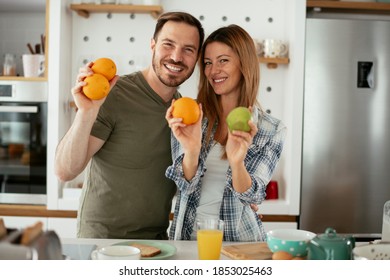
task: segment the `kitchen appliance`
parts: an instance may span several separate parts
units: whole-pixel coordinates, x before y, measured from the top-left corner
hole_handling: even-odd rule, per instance
[[[307,15],[306,31],[304,105],[301,193],[301,202],[299,222],[299,228],[318,233],[323,232],[328,227],[332,227],[339,233],[351,233],[358,238],[380,238],[383,206],[390,197],[390,75],[390,19],[383,17],[377,19],[373,16],[353,15]]]
[[[46,163],[47,123],[47,87],[45,82],[35,81],[0,81],[0,203],[35,204],[46,204]]]

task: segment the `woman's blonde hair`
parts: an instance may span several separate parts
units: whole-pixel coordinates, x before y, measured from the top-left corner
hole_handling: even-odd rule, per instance
[[[241,106],[248,107],[257,104],[258,106],[257,97],[259,85],[260,75],[259,63],[253,39],[244,29],[237,25],[233,24],[216,30],[207,37],[202,47],[200,58],[198,64],[200,71],[200,77],[197,101],[203,105],[204,115],[208,120],[206,139],[207,144],[210,140],[211,134],[215,123],[220,123],[223,115],[222,108],[220,101],[220,96],[215,93],[211,85],[210,85],[204,72],[205,66],[204,56],[207,45],[213,42],[219,42],[227,45],[236,53],[240,61],[240,69],[242,76],[240,83],[240,95],[237,106]]]

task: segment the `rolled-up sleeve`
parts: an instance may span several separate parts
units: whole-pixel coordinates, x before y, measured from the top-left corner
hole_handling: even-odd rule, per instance
[[[248,151],[245,161],[245,165],[252,179],[252,185],[247,191],[240,193],[235,191],[232,185],[232,179],[231,172],[229,169],[228,180],[228,188],[230,188],[234,196],[240,200],[243,204],[260,204],[265,198],[266,187],[270,180],[279,161],[283,148],[286,132],[286,128],[283,123],[278,120],[273,118],[269,115],[264,115],[258,123],[258,127],[259,131],[254,138],[253,142]]]
[[[204,175],[205,170],[204,165],[204,161],[200,158],[196,173],[194,177],[189,181],[184,177],[183,164],[184,153],[182,149],[180,144],[171,132],[171,139],[172,161],[173,161],[172,165],[168,167],[165,174],[167,178],[173,180],[176,184],[179,190],[184,193],[189,194],[195,191],[201,179]]]

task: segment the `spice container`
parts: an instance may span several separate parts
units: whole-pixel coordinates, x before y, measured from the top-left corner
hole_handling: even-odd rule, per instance
[[[16,76],[16,56],[13,54],[5,54],[3,68],[3,76]]]

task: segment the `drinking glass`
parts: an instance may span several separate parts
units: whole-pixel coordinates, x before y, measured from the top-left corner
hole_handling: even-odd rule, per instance
[[[220,254],[222,246],[223,235],[224,221],[217,219],[201,219],[197,221],[197,236],[198,252],[198,256],[200,260],[217,260],[220,258]]]

